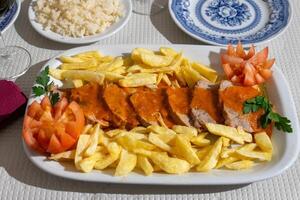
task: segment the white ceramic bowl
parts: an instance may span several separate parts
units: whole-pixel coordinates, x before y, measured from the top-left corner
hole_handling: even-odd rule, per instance
[[[70,37],[63,36],[52,31],[48,30],[44,30],[41,24],[40,24],[34,19],[36,18],[35,13],[33,9],[33,2],[36,0],[33,0],[30,4],[29,8],[28,13],[29,20],[32,26],[38,33],[47,38],[54,41],[62,43],[73,44],[86,44],[98,41],[104,39],[113,35],[122,29],[128,22],[131,16],[132,12],[132,5],[131,0],[121,0],[124,6],[124,15],[120,20],[109,27],[103,32],[95,35],[82,37],[78,38]]]

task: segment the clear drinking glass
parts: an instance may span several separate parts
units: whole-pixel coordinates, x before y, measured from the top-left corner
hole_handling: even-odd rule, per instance
[[[0,79],[13,80],[25,73],[30,66],[31,61],[31,57],[28,51],[22,47],[16,46],[7,46],[2,35],[1,28],[0,31]],[[13,5],[14,1],[15,0],[0,0],[0,18],[5,15],[8,9]]]
[[[157,14],[167,7],[167,0],[132,0],[133,6],[133,12],[138,14],[145,15],[153,15]]]

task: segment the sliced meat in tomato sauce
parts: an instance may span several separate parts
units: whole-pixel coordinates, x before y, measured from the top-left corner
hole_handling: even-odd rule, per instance
[[[103,88],[96,83],[89,83],[79,88],[77,88],[71,89],[70,99],[76,101],[81,107],[82,108],[86,118],[92,121],[99,121],[103,125],[107,124],[112,121],[112,114],[108,107],[107,106],[103,98]]]
[[[129,101],[129,97],[130,93],[129,93],[120,87],[114,84],[107,85],[104,89],[103,97],[108,107],[113,114],[115,126],[120,127],[128,127],[128,128],[137,126],[139,123],[138,119],[137,121],[137,116],[134,110]]]

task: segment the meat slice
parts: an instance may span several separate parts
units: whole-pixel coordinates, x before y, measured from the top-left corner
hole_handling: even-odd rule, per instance
[[[190,92],[189,88],[168,88],[166,91],[168,99],[168,104],[170,109],[171,115],[175,122],[178,124],[189,126],[191,126],[190,117],[189,119],[190,105],[189,107],[190,101]]]
[[[205,129],[205,123],[222,123],[223,121],[220,108],[218,101],[218,89],[219,85],[208,82],[208,81],[201,80],[197,82],[197,83],[194,87],[192,98],[190,106],[191,110],[191,114],[194,124],[194,126],[201,129]]]
[[[266,129],[261,129],[259,119],[264,113],[263,109],[260,109],[256,112],[249,113],[247,114],[243,114],[243,103],[247,100],[255,97],[262,94],[258,89],[253,87],[235,86],[229,81],[222,81],[220,86],[219,93],[219,99],[222,105],[223,109],[223,113],[225,120],[225,124],[234,127],[242,126],[245,131],[250,132],[256,132],[265,131],[269,134],[271,134],[272,128],[270,124]]]
[[[129,102],[129,95],[125,90],[114,84],[107,85],[104,89],[103,97],[108,107],[113,114],[113,119],[115,126],[120,127],[124,127],[131,128],[137,126],[139,123],[137,119],[137,116]]]
[[[99,85],[98,83],[89,83],[79,88],[74,88],[70,90],[69,99],[75,101],[80,105],[83,110],[85,117],[90,120],[94,122],[98,122],[103,126],[109,126],[109,122],[111,122],[112,118],[112,114],[106,105],[103,98],[102,97],[103,90]]]
[[[166,126],[171,127],[175,124],[174,123],[169,115],[166,104],[165,99],[165,94],[164,89],[157,89],[153,90],[149,89],[145,89],[143,90],[137,90],[130,98],[130,100],[136,112],[141,123],[145,126],[158,124],[160,115]]]
[[[145,126],[158,124],[158,113],[160,112],[161,106],[163,100],[163,96],[159,90],[154,91],[150,90],[146,90],[142,91],[138,91],[131,96],[130,100],[134,108],[138,115],[140,122]]]

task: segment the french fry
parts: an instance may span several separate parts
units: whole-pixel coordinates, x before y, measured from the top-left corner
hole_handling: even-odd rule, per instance
[[[79,137],[76,148],[75,155],[74,159],[75,167],[80,170],[81,169],[79,165],[79,160],[80,162],[83,158],[83,155],[82,155],[87,147],[89,143],[90,135],[82,135],[82,133]]]
[[[212,82],[216,82],[217,78],[218,80],[218,75],[216,71],[202,64],[197,62],[193,62],[191,65],[193,69],[194,69],[203,76],[207,79]]]
[[[60,67],[63,70],[70,70],[87,69],[92,68],[97,66],[97,64],[98,64],[96,59],[90,59],[92,60],[81,62],[65,63],[61,64]]]
[[[154,55],[154,52],[151,50],[143,48],[135,48],[131,53],[131,59],[136,62],[141,62],[141,55],[144,54],[150,54]]]
[[[201,162],[196,168],[197,171],[202,171],[200,172],[208,171],[214,168],[217,164],[219,158],[219,154],[221,153],[223,142],[222,137],[220,137],[214,144],[208,153]]]
[[[98,60],[99,60],[103,58],[100,52],[98,51],[89,51],[81,53],[80,53],[73,56],[75,58],[79,58],[87,60],[91,59],[95,59],[94,58]]]
[[[181,174],[186,172],[189,171],[190,167],[191,167],[189,163],[186,161],[181,159],[170,157],[166,154],[158,152],[152,152],[150,158],[159,168],[168,173],[173,174]]]
[[[148,132],[147,128],[146,128],[142,126],[139,126],[135,127],[129,131],[132,132],[143,133],[144,134],[148,133]]]
[[[143,63],[151,67],[165,67],[171,64],[171,63],[173,59],[172,57],[158,55],[145,53],[143,55],[142,53],[140,58]]]
[[[84,155],[88,157],[88,156],[92,156],[96,151],[96,148],[98,144],[100,133],[101,135],[100,129],[100,125],[98,124],[96,124],[93,129],[93,131],[91,135],[90,134],[89,144],[84,153]]]
[[[192,127],[183,126],[179,125],[174,125],[172,128],[172,130],[176,132],[177,134],[181,134],[185,135],[190,139],[197,136],[198,133],[196,128]]]
[[[162,79],[168,86],[171,86],[172,84],[167,74],[163,74]]]
[[[239,161],[226,164],[225,167],[232,170],[239,170],[246,169],[250,168],[254,166],[254,162],[250,160],[241,160],[243,161]]]
[[[116,176],[125,176],[132,171],[135,167],[137,163],[137,157],[136,155],[129,152],[124,149],[122,149],[121,153],[120,160],[116,168],[115,175]]]
[[[243,150],[240,149],[236,151],[237,154],[251,159],[257,159],[261,161],[270,161],[272,157],[272,153],[268,152],[251,151]]]
[[[80,70],[65,70],[67,71],[63,71],[61,75],[63,79],[74,80],[80,79],[85,81],[92,82],[96,82],[101,85],[103,84],[105,77],[105,76],[103,73],[90,71]]]
[[[119,80],[119,85],[123,87],[136,87],[148,85],[155,84],[157,79],[157,74],[143,73],[137,73],[135,74],[129,75],[127,76],[123,79]]]
[[[211,142],[209,142],[211,141],[205,138],[208,133],[202,133],[197,136],[195,136],[191,138],[191,142],[199,147],[203,147],[209,145],[210,145]]]
[[[66,56],[62,56],[58,58],[60,59],[59,60],[64,63],[80,63],[86,61],[80,58]]]
[[[224,166],[239,160],[239,158],[235,157],[228,157],[226,158],[220,159],[217,164],[215,168],[217,169],[223,167],[224,167]]]
[[[152,174],[154,170],[152,166],[147,157],[140,155],[138,155],[137,158],[137,165],[144,171],[145,175],[149,176],[150,175]]]
[[[51,157],[50,155],[49,159],[58,161],[61,160],[74,160],[75,156],[75,150],[71,150],[63,152],[56,154],[51,154]]]
[[[269,152],[272,153],[273,149],[272,143],[269,136],[264,132],[260,132],[262,133],[257,133],[254,135],[255,141],[258,146],[261,150],[265,152]]]
[[[237,129],[232,127],[219,124],[207,123],[206,122],[206,126],[209,132],[216,135],[221,136],[227,137],[228,138],[234,141],[239,144],[244,144],[244,136],[240,135],[237,130]]]
[[[174,57],[179,53],[174,50],[174,49],[166,47],[162,47],[159,49],[161,54],[165,56]]]
[[[109,153],[109,154],[100,158],[95,164],[95,169],[102,170],[106,168],[115,162],[119,157],[121,153],[122,149],[117,143],[113,142],[107,145],[107,149]]]
[[[124,135],[126,136],[119,137],[116,139],[117,143],[121,145],[124,148],[129,151],[133,151],[135,149],[139,149],[152,150],[156,148],[153,144],[139,140],[136,139],[130,135]]]
[[[102,154],[98,152],[96,152],[96,153],[89,157],[83,159],[78,162],[78,165],[81,170],[86,173],[91,172],[94,167],[96,163],[100,158],[101,160]]]
[[[59,80],[63,80],[63,78],[62,73],[66,71],[64,70],[52,68],[49,68],[49,74],[54,78]]]
[[[191,165],[195,165],[199,163],[200,163],[200,161],[196,153],[197,152],[194,152],[189,141],[184,137],[181,135],[176,135],[173,149],[173,153],[178,156],[189,162]]]
[[[73,84],[75,88],[78,88],[83,86],[83,81],[79,79],[75,79],[77,80],[72,80]]]
[[[209,145],[207,146],[206,146],[202,148],[196,152],[197,155],[200,160],[204,160],[203,159],[208,153],[212,147],[214,145]]]
[[[162,140],[160,139],[158,135],[152,132],[150,132],[148,138],[149,141],[156,146],[163,150],[168,151],[166,152],[171,152],[171,147]]]
[[[238,134],[240,134],[245,142],[252,142],[253,140],[252,134],[250,133],[245,132],[242,127],[238,126],[240,127],[237,127]]]

